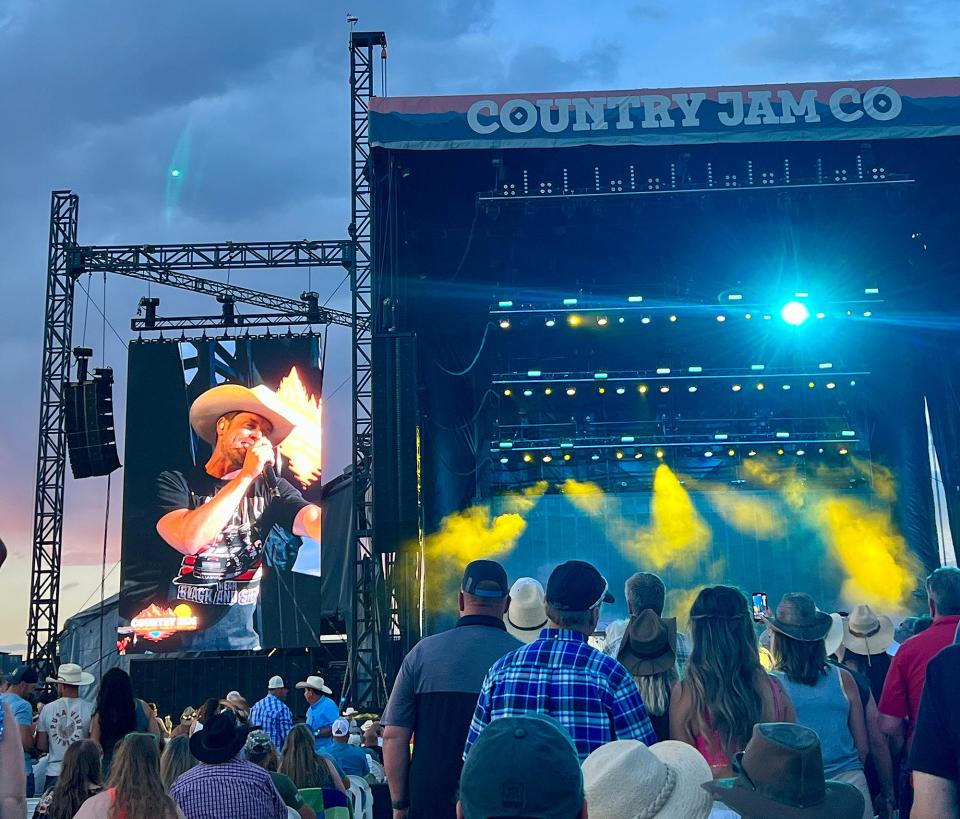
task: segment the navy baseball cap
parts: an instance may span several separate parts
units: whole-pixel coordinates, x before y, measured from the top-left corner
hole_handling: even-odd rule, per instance
[[[609,591],[608,583],[593,565],[584,561],[570,560],[555,567],[548,580],[545,597],[548,604],[561,611],[587,611],[597,607],[602,603],[611,603],[616,600]]]
[[[468,564],[464,572],[461,588],[463,592],[480,597],[503,599],[508,595],[510,590],[506,572],[500,564],[491,560],[475,560]]]
[[[25,665],[21,665],[14,670],[7,678],[9,685],[16,685],[22,683],[35,684],[39,683],[39,673],[33,668]]]

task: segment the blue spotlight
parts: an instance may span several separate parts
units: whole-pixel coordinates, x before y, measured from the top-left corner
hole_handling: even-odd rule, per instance
[[[809,310],[803,303],[796,301],[790,301],[783,306],[780,312],[782,319],[787,323],[794,326],[802,325],[810,316]]]

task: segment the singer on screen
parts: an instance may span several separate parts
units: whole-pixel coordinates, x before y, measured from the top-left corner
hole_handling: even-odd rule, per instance
[[[320,540],[321,509],[305,500],[296,488],[277,474],[277,448],[294,429],[293,421],[267,402],[269,390],[226,384],[207,390],[192,403],[189,421],[198,435],[214,447],[207,463],[187,474],[179,471],[162,471],[157,480],[158,519],[155,527],[165,542],[183,556],[177,577],[172,582],[171,599],[177,604],[187,604],[200,621],[198,631],[183,634],[182,647],[187,650],[215,650],[260,649],[260,639],[253,625],[262,576],[264,544],[271,529],[276,525],[297,536]]]

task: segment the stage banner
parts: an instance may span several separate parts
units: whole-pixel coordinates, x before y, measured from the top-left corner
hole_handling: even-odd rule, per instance
[[[369,118],[370,143],[374,146],[398,149],[441,150],[468,148],[543,148],[588,145],[678,145],[694,143],[897,139],[960,135],[960,78],[874,80],[822,83],[478,96],[388,97],[371,99]]]
[[[330,562],[321,552],[321,372],[320,336],[136,342],[130,345],[129,357],[118,649],[124,654],[167,651],[252,650],[315,644],[319,621],[327,612],[322,593]],[[340,579],[337,570],[330,571],[333,609],[340,607]],[[275,476],[260,466],[272,457],[276,461]]]

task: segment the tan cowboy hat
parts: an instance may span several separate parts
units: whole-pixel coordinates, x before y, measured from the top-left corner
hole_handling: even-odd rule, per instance
[[[306,681],[303,681],[296,683],[296,688],[301,689],[310,689],[328,694],[333,694],[332,690],[325,684],[324,678],[318,675],[309,675]]]
[[[825,650],[828,657],[836,653],[842,643],[844,632],[844,619],[839,613],[830,613],[831,626],[824,640]]]
[[[646,609],[639,615],[631,618],[623,636],[616,659],[634,676],[650,676],[667,670],[676,665],[677,624],[675,618],[662,619],[651,609]]]
[[[691,745],[677,741],[663,741],[648,747],[636,740],[618,740],[606,744],[592,752],[582,764],[585,794],[591,819],[705,819],[713,807],[713,798],[701,786],[713,780],[710,767],[701,754]]]
[[[781,819],[861,819],[864,809],[864,799],[855,786],[837,781],[825,780],[820,742],[815,732],[801,725],[784,723],[762,723],[754,726],[752,736],[744,751],[736,755],[732,765],[739,776],[708,782],[702,786],[717,800],[739,814],[749,816],[777,817]]]
[[[216,423],[224,415],[230,412],[249,412],[265,418],[272,426],[271,432],[265,436],[274,446],[278,446],[293,430],[294,424],[287,416],[282,413],[274,393],[262,385],[251,389],[237,384],[224,384],[210,389],[200,395],[193,403],[190,409],[190,423],[199,436],[210,444],[215,443],[217,439]]]
[[[847,650],[863,655],[877,655],[885,653],[894,640],[895,627],[891,619],[887,615],[875,613],[869,605],[863,604],[855,606],[843,623],[843,632],[842,643]]]
[[[67,663],[61,665],[58,669],[56,677],[47,677],[46,682],[51,683],[65,684],[76,686],[84,686],[92,684],[96,678],[91,674],[82,670],[78,664]]]
[[[764,622],[775,631],[786,636],[802,642],[815,642],[824,639],[830,631],[833,621],[830,615],[818,610],[812,597],[804,593],[787,593],[781,600],[773,617],[763,616]]]
[[[507,631],[522,642],[530,644],[538,639],[540,631],[548,625],[545,610],[545,593],[541,584],[535,579],[528,577],[521,577],[516,580],[510,590],[510,606],[502,617]]]

